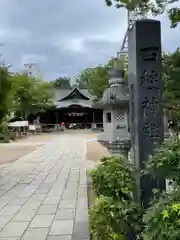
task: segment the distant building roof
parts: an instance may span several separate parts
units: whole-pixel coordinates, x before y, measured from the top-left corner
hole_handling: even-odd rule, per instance
[[[88,89],[80,89],[76,87],[73,89],[57,89],[55,90],[54,103],[57,109],[58,108],[65,108],[69,107],[73,105],[79,105],[79,106],[91,108],[92,107],[92,103],[93,97],[89,92]]]

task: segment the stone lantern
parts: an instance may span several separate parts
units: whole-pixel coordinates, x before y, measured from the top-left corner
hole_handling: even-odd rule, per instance
[[[128,110],[129,98],[127,88],[124,84],[124,70],[118,65],[116,60],[113,68],[108,72],[109,76],[109,87],[104,91],[102,99],[96,104],[99,107],[103,108],[103,123],[104,131],[100,134],[98,139],[100,143],[104,145],[112,155],[118,155],[116,156],[123,155],[127,160],[128,156],[128,153],[130,149],[130,136],[128,126]]]

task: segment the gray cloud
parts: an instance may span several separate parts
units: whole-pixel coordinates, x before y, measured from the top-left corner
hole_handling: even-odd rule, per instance
[[[7,0],[0,3],[0,41],[5,43],[4,52],[4,57],[7,62],[11,64],[14,71],[18,71],[23,69],[23,64],[30,61],[37,62],[46,80],[55,78],[62,75],[72,76],[84,68],[106,63],[111,56],[115,56],[120,47],[126,27],[126,23],[127,19],[125,10],[118,10],[114,8],[107,8],[103,0],[82,0],[74,1],[68,0],[64,1],[60,0],[46,0],[42,1],[32,0],[15,0]],[[173,51],[178,45],[178,33],[179,29],[169,29],[169,23],[166,17],[162,16],[160,19],[162,22],[162,39],[165,50]]]

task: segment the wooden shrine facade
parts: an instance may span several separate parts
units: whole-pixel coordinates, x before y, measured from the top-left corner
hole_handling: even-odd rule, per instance
[[[62,89],[56,90],[54,100],[54,107],[40,115],[40,122],[44,124],[59,124],[63,121],[67,127],[71,124],[74,123],[78,124],[81,128],[90,128],[92,124],[92,123],[101,124],[102,124],[103,120],[103,116],[102,111],[101,109],[97,109],[92,107],[93,106],[92,95],[89,93],[87,89],[81,89],[75,88],[70,90]]]

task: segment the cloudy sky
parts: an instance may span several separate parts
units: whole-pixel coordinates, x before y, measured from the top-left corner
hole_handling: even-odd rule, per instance
[[[3,52],[3,57],[7,63],[12,65],[12,71],[18,71],[23,69],[23,64],[30,62],[37,62],[45,80],[51,80],[61,76],[73,76],[86,67],[91,67],[100,64],[106,63],[110,57],[115,56],[120,47],[127,25],[126,10],[118,10],[114,8],[107,8],[103,0],[21,0],[0,0],[0,43],[4,43]],[[162,37],[164,50],[169,51],[175,50],[179,42],[179,36],[178,32],[180,27],[173,29],[169,29],[169,22],[166,16],[160,17],[162,24]]]

